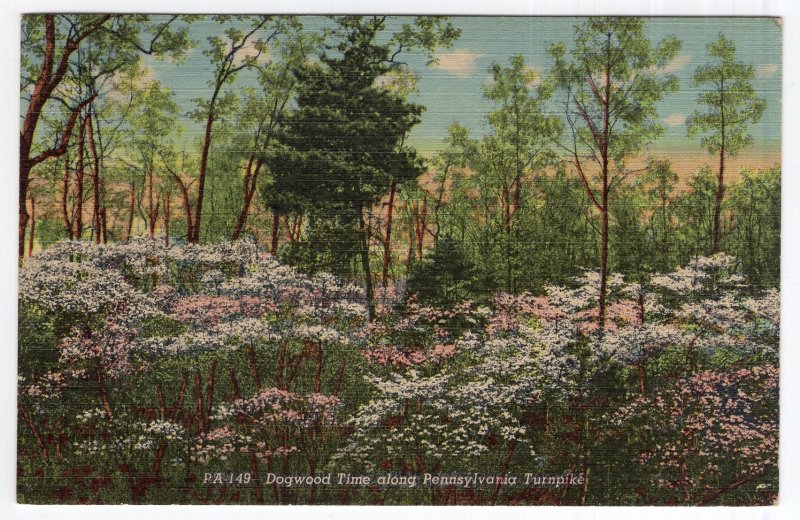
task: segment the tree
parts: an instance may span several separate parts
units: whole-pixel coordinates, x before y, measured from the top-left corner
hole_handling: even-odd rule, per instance
[[[678,196],[674,202],[676,217],[675,242],[679,265],[702,256],[710,255],[716,185],[714,174],[708,166],[704,165],[690,176],[685,182],[687,189]]]
[[[561,144],[599,215],[601,223],[599,312],[598,320],[601,327],[605,327],[605,316],[608,270],[609,216],[609,194],[630,172],[625,165],[625,160],[639,152],[645,144],[657,138],[664,130],[657,120],[656,103],[667,93],[677,90],[678,82],[674,76],[658,74],[676,55],[682,44],[673,37],[668,37],[653,46],[645,34],[644,19],[606,17],[593,18],[575,27],[575,46],[568,52],[564,43],[552,44],[549,51],[554,61],[553,79],[564,97],[564,119],[568,128],[566,144]]]
[[[271,46],[270,52],[272,60],[259,69],[259,88],[246,89],[239,116],[240,135],[236,137],[243,141],[241,148],[246,150],[244,159],[246,164],[242,189],[242,203],[232,236],[233,241],[238,239],[245,227],[253,198],[257,190],[259,175],[263,168],[266,156],[273,151],[274,139],[278,126],[278,122],[295,95],[296,82],[291,70],[306,60],[313,46],[319,43],[316,35],[303,33],[299,24],[293,24],[291,33]]]
[[[553,93],[552,82],[540,83],[537,71],[526,66],[523,55],[516,54],[510,58],[508,68],[495,61],[489,68],[493,81],[484,87],[484,97],[496,104],[496,109],[486,114],[492,133],[483,140],[474,159],[474,164],[478,174],[476,179],[482,187],[487,187],[498,196],[501,209],[503,236],[500,244],[506,268],[504,287],[507,292],[515,292],[512,266],[515,255],[515,238],[512,234],[513,220],[520,208],[524,177],[527,173],[540,171],[554,160],[553,145],[561,131],[561,123],[558,117],[545,112],[543,104]]]
[[[752,143],[752,137],[748,132],[748,125],[758,122],[766,109],[766,101],[756,96],[751,82],[755,74],[753,66],[736,60],[735,45],[721,33],[717,40],[707,45],[707,49],[712,62],[697,67],[692,79],[692,86],[706,88],[698,93],[698,103],[708,109],[704,112],[696,111],[686,120],[688,137],[692,137],[702,133],[701,144],[712,155],[719,155],[712,235],[712,254],[719,250],[721,208],[725,190],[724,183],[725,156],[732,157]]]
[[[651,253],[651,265],[657,272],[666,272],[675,267],[674,261],[675,259],[671,239],[674,232],[674,215],[675,211],[673,193],[678,182],[678,175],[674,171],[670,160],[649,158],[647,164],[647,170],[640,179],[641,183],[639,187],[643,190],[645,208],[649,207],[653,210],[646,220],[646,225],[649,229],[649,235],[652,242]]]
[[[400,91],[380,87],[381,78],[405,64],[397,60],[401,52],[416,47],[431,51],[438,45],[449,44],[458,33],[439,18],[422,17],[415,20],[415,24],[406,24],[383,44],[379,39],[387,24],[385,17],[344,16],[333,18],[337,26],[330,32],[334,42],[326,45],[318,63],[306,63],[293,69],[298,82],[297,109],[284,118],[278,140],[281,149],[268,161],[275,180],[273,190],[283,196],[289,195],[308,208],[308,227],[315,256],[335,259],[333,267],[346,268],[349,259],[359,259],[366,290],[369,318],[374,316],[373,289],[369,252],[371,239],[365,213],[377,203],[389,189],[393,180],[400,183],[420,176],[424,169],[415,151],[404,144],[404,136],[419,121],[423,108],[406,100]]]
[[[729,201],[731,226],[730,239],[725,248],[741,261],[741,271],[745,276],[750,286],[757,291],[770,287],[778,287],[780,283],[780,243],[781,169],[779,165],[763,170],[755,170],[743,169],[741,181],[731,186]]]
[[[159,213],[162,202],[161,197],[154,194],[157,177],[169,177],[157,171],[157,159],[165,155],[174,146],[170,137],[176,128],[179,108],[173,99],[173,93],[164,87],[157,81],[149,81],[140,86],[130,85],[134,90],[133,95],[132,110],[128,117],[131,142],[132,147],[139,156],[140,163],[138,167],[144,180],[144,186],[146,201],[146,220],[150,238],[154,238]],[[163,203],[166,209],[166,195]]]
[[[97,96],[97,92],[79,91],[78,97],[71,99],[57,91],[64,80],[74,76],[74,60],[78,51],[90,42],[99,50],[100,59],[93,71],[93,78],[108,77],[136,63],[143,52],[161,58],[169,56],[178,59],[190,45],[185,28],[175,30],[172,24],[178,19],[177,15],[151,21],[151,17],[140,15],[60,15],[47,14],[25,16],[23,20],[22,63],[22,90],[27,104],[20,134],[19,225],[19,257],[23,256],[28,215],[26,203],[32,168],[50,158],[59,157],[65,153],[74,128],[80,114]],[[56,102],[66,107],[66,114],[52,136],[42,140],[43,145],[37,146],[37,132],[42,115],[50,111],[49,106]]]
[[[214,36],[207,37],[210,47],[203,52],[214,68],[213,78],[207,83],[212,91],[208,99],[198,98],[194,100],[199,107],[190,115],[196,120],[203,121],[205,126],[201,146],[199,169],[197,180],[197,197],[192,218],[188,224],[188,240],[195,243],[199,242],[209,157],[213,136],[213,125],[222,115],[232,110],[236,102],[236,94],[224,89],[233,83],[241,71],[256,67],[263,55],[267,53],[269,44],[285,32],[287,27],[297,24],[296,18],[291,17],[255,16],[241,16],[233,17],[225,15],[213,17],[220,24],[227,24],[233,20],[235,24],[224,30],[224,37]],[[245,31],[239,28],[239,24],[250,21],[250,25]],[[262,30],[267,32],[265,37],[258,36]]]

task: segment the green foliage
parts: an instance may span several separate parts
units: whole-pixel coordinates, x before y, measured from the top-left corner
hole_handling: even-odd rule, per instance
[[[412,270],[407,282],[407,293],[421,303],[439,307],[450,307],[465,300],[479,300],[486,297],[486,290],[480,283],[477,269],[459,243],[450,236],[444,236],[437,243],[431,253],[420,262],[413,264]]]
[[[645,35],[645,20],[640,18],[597,17],[575,26],[575,45],[568,53],[566,45],[560,43],[551,45],[549,51],[553,61],[552,79],[560,90],[568,95],[566,101],[570,106],[566,123],[570,126],[578,148],[595,152],[593,156],[599,163],[602,157],[600,149],[607,150],[609,160],[618,163],[640,151],[643,145],[660,136],[665,131],[659,121],[657,103],[668,93],[678,91],[678,79],[673,75],[659,72],[675,58],[682,44],[671,35],[654,45]],[[596,140],[596,135],[603,130],[603,107],[608,104],[608,115],[614,125],[609,127],[607,141]]]
[[[727,206],[730,228],[727,239],[723,241],[723,249],[741,260],[741,271],[755,290],[770,287],[779,287],[780,283],[781,179],[781,168],[777,166],[764,170],[742,169],[742,179],[730,188],[729,199]]]
[[[708,166],[704,166],[692,175],[686,183],[688,190],[679,195],[675,203],[678,220],[676,232],[676,246],[678,263],[684,263],[690,259],[700,256],[705,256],[711,253],[714,205],[717,184],[715,176]]]
[[[688,137],[702,134],[701,144],[710,154],[723,153],[730,156],[735,155],[752,142],[752,137],[748,132],[748,125],[759,121],[766,108],[765,100],[756,96],[752,83],[755,76],[754,67],[735,60],[735,45],[721,33],[717,40],[708,44],[707,49],[712,62],[698,67],[692,77],[692,87],[701,87],[696,101],[707,109],[703,112],[696,110],[686,121]]]
[[[645,216],[648,206],[645,193],[635,187],[623,186],[615,190],[611,199],[611,218],[613,225],[611,226],[609,248],[610,263],[612,271],[620,273],[630,280],[641,280],[645,273],[654,271],[654,242],[648,235]]]
[[[363,212],[377,203],[388,190],[392,182],[403,183],[417,178],[424,170],[415,150],[404,144],[408,131],[419,122],[424,107],[406,101],[403,90],[383,88],[379,81],[387,74],[405,66],[395,60],[401,51],[421,46],[430,53],[437,45],[448,44],[457,35],[443,25],[419,18],[419,27],[406,26],[386,43],[380,43],[386,20],[380,17],[343,16],[334,18],[338,26],[331,31],[332,41],[326,45],[318,63],[302,63],[292,69],[297,82],[297,109],[281,120],[282,131],[277,137],[280,149],[267,161],[273,174],[277,204],[294,204],[293,212],[304,211],[308,212],[307,249],[320,265],[331,266],[334,273],[348,270],[352,259],[360,257],[362,274],[366,280],[368,307],[372,314],[372,294],[369,249],[370,239]]]

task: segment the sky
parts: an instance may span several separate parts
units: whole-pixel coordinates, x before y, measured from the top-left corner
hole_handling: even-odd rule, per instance
[[[468,17],[452,17],[452,23],[463,32],[452,48],[437,52],[438,64],[426,67],[424,55],[406,55],[406,60],[419,77],[418,92],[410,96],[413,101],[426,107],[421,123],[414,128],[409,140],[423,156],[430,156],[441,147],[448,125],[458,122],[468,127],[474,137],[480,137],[488,131],[484,116],[493,106],[483,98],[482,86],[491,78],[488,70],[492,62],[507,63],[512,54],[523,54],[528,65],[546,74],[550,64],[546,49],[551,42],[563,42],[569,46],[574,33],[574,25],[583,19],[574,17]],[[767,18],[647,18],[647,36],[654,42],[672,34],[682,42],[682,49],[667,69],[679,79],[680,91],[666,96],[658,105],[660,118],[666,129],[665,134],[647,147],[645,154],[670,158],[677,170],[693,170],[705,162],[714,163],[714,158],[700,147],[699,139],[689,140],[686,136],[685,118],[697,108],[697,89],[691,86],[691,77],[696,67],[707,62],[706,45],[721,33],[734,42],[738,59],[755,67],[756,77],[753,83],[757,94],[767,100],[767,109],[760,121],[751,127],[753,145],[730,163],[734,166],[766,167],[780,161],[781,97],[781,28],[779,20]],[[194,107],[193,98],[208,95],[206,84],[213,71],[202,50],[207,47],[206,37],[219,33],[220,26],[209,20],[200,20],[190,26],[191,37],[198,43],[184,63],[160,62],[151,59],[145,60],[151,75],[173,91],[177,102],[186,113]],[[300,17],[307,31],[318,31],[328,22],[321,17]],[[192,141],[202,129],[186,119],[182,122],[187,128],[184,139]],[[253,77],[243,74],[234,89],[253,82]],[[394,16],[388,23],[390,29],[406,19]]]

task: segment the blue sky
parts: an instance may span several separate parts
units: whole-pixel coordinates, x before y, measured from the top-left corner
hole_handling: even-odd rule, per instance
[[[482,87],[489,78],[488,68],[493,61],[507,62],[510,56],[518,53],[524,55],[528,65],[546,74],[550,61],[545,51],[549,43],[563,41],[568,45],[573,35],[573,26],[582,19],[573,17],[453,17],[453,24],[463,32],[452,48],[440,51],[438,65],[426,67],[423,55],[406,55],[408,63],[420,75],[419,92],[413,95],[413,100],[427,107],[422,122],[413,131],[410,140],[425,156],[439,148],[448,126],[456,121],[468,126],[475,137],[485,134],[484,114],[492,107],[482,96]],[[695,68],[707,61],[705,45],[722,32],[736,44],[738,58],[756,68],[755,90],[767,101],[768,107],[761,121],[751,128],[755,143],[745,154],[756,158],[761,164],[779,160],[780,146],[781,80],[781,27],[778,20],[765,18],[648,18],[647,31],[653,42],[672,34],[682,41],[682,49],[668,69],[679,78],[681,90],[665,98],[659,105],[659,112],[668,132],[648,148],[650,154],[673,154],[678,150],[701,161],[703,153],[697,142],[686,139],[684,120],[696,107],[696,91],[691,87],[690,78]],[[154,76],[175,92],[176,100],[186,112],[193,108],[192,98],[207,95],[206,81],[211,77],[211,69],[202,51],[206,46],[206,37],[213,33],[219,34],[220,25],[203,19],[190,27],[192,38],[199,43],[184,64],[147,60]],[[307,30],[319,30],[327,20],[317,17],[300,17]],[[187,120],[187,138],[192,139],[201,129]],[[238,85],[251,83],[253,78],[243,74]],[[400,22],[402,18],[390,20],[390,26]]]

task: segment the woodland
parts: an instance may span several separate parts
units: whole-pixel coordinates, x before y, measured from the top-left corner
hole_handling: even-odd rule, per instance
[[[415,99],[421,71],[408,64],[421,56],[430,68],[462,35],[450,17],[331,16],[310,31],[303,16],[36,15],[23,16],[19,180],[18,501],[29,503],[665,505],[768,505],[778,498],[778,426],[781,167],[728,167],[754,144],[751,130],[773,99],[754,88],[755,66],[740,59],[733,41],[722,32],[710,40],[688,86],[668,71],[683,43],[672,35],[651,42],[644,18],[577,18],[573,32],[546,46],[549,68],[541,72],[516,53],[491,63],[483,90],[485,133],[454,120],[434,154],[419,153],[408,137],[427,113]],[[389,474],[397,477],[475,473],[496,475],[581,474],[580,484],[557,486],[367,486],[355,484],[279,486],[266,475]],[[708,163],[679,176],[672,156],[648,152],[665,132],[658,103],[683,89],[695,93],[681,149],[706,152]],[[198,94],[188,111],[147,68],[151,61],[181,65],[192,52],[203,54],[205,76],[188,78]],[[247,481],[216,487],[203,480],[208,471],[248,475]],[[200,36],[191,29],[202,22],[216,29]]]

